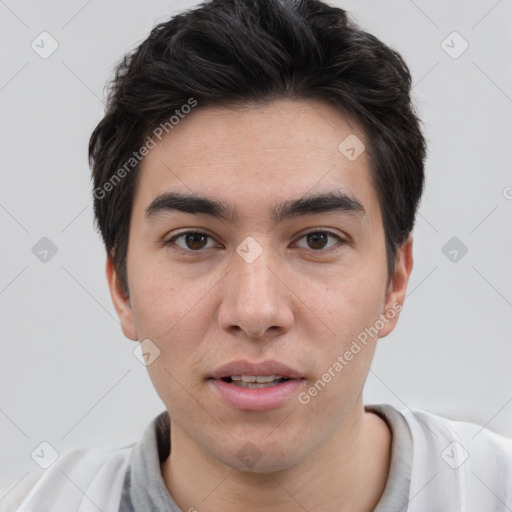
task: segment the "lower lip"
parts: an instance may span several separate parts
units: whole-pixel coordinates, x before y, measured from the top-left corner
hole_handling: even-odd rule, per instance
[[[292,396],[296,394],[303,385],[303,379],[291,379],[276,385],[263,388],[244,388],[224,381],[219,379],[210,379],[208,381],[218,395],[231,406],[239,410],[252,411],[261,411],[275,409],[285,404]]]

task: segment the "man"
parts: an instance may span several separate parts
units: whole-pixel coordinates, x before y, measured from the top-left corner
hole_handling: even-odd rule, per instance
[[[77,451],[67,454],[44,474],[18,509],[23,512],[57,510],[229,512],[242,509],[250,511],[503,511],[512,509],[512,441],[473,424],[453,421],[422,411],[399,411],[388,405],[363,405],[362,392],[378,339],[389,335],[398,321],[413,264],[411,231],[424,180],[425,142],[410,99],[410,73],[400,56],[373,36],[360,30],[343,11],[314,0],[213,0],[155,27],[148,38],[118,66],[105,115],[90,140],[96,219],[107,250],[106,274],[125,337],[140,343],[152,382],[166,407],[136,444],[109,451]]]

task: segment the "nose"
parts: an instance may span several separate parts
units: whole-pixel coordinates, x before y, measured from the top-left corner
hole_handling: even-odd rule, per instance
[[[276,261],[269,256],[270,249],[265,249],[255,261],[249,262],[245,260],[237,254],[233,255],[232,270],[227,274],[226,279],[223,298],[219,310],[219,322],[222,329],[235,336],[265,339],[283,334],[291,328],[294,320],[294,310],[292,302],[292,294],[286,283],[286,278],[279,271],[279,266]]]

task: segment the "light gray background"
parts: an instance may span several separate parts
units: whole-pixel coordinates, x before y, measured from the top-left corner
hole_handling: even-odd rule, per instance
[[[0,69],[1,155],[0,226],[2,237],[0,275],[1,348],[0,369],[0,499],[38,467],[29,455],[44,440],[60,453],[79,446],[115,446],[135,441],[152,418],[165,408],[154,391],[144,366],[132,355],[136,344],[124,338],[112,306],[104,273],[105,255],[100,239],[93,228],[91,189],[86,151],[89,135],[103,114],[104,85],[121,56],[144,39],[154,24],[195,3],[188,1],[41,1],[0,0],[1,65]],[[414,97],[429,143],[426,190],[415,229],[415,263],[405,307],[395,333],[381,341],[365,390],[365,402],[424,409],[446,416],[474,421],[512,437],[511,329],[512,307],[512,174],[510,164],[512,98],[511,43],[512,1],[355,0],[331,2],[352,12],[363,27],[402,53],[414,76]],[[43,60],[30,46],[41,31],[48,31],[59,43],[56,53]],[[469,48],[455,60],[440,45],[455,30],[469,43]],[[31,251],[40,238],[47,237],[59,248],[57,254],[44,264]],[[441,249],[455,235],[469,248],[467,254],[454,264]],[[447,39],[456,51],[461,41]]]

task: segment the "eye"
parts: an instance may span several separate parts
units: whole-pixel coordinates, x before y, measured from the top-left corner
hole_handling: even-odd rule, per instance
[[[345,240],[336,234],[329,231],[322,230],[324,231],[314,231],[307,233],[301,237],[301,240],[305,238],[308,245],[308,247],[304,247],[318,251],[324,249],[329,248],[336,244],[336,241],[340,243],[345,243]],[[327,245],[329,237],[335,239],[334,243]]]
[[[203,232],[197,231],[187,231],[174,236],[168,240],[164,242],[164,245],[175,245],[184,252],[200,252],[205,249],[212,248],[214,239],[209,235]],[[338,235],[332,232],[324,230],[318,230],[304,234],[299,240],[305,239],[307,246],[301,248],[311,249],[314,251],[320,251],[331,248],[337,243],[344,244],[346,241]],[[333,241],[329,245],[329,238]],[[208,246],[208,239],[212,242]],[[298,243],[296,246],[301,247]]]
[[[165,242],[165,245],[175,244],[181,249],[187,252],[198,252],[203,249],[211,247],[212,246],[207,246],[208,239],[214,240],[211,236],[205,233],[197,231],[189,231],[173,236],[172,238]],[[178,243],[179,240],[182,243]]]

